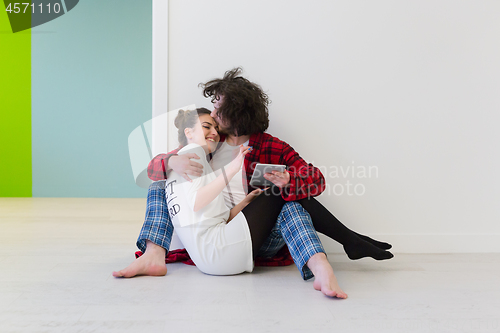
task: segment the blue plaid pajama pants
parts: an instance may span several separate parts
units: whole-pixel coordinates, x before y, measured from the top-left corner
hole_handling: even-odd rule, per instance
[[[306,264],[310,257],[315,254],[320,252],[325,253],[320,240],[313,226],[310,216],[300,204],[296,202],[287,202],[283,207],[279,215],[276,223],[270,235],[259,250],[258,256],[265,257],[272,257],[286,244],[294,261],[304,280],[308,280],[314,276]],[[146,239],[168,250],[169,248],[174,228],[168,213],[168,209],[165,198],[165,181],[158,181],[151,184],[148,191],[146,217],[137,241],[137,247],[144,253],[146,249]]]

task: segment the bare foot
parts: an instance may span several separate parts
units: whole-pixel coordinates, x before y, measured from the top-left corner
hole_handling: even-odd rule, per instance
[[[163,276],[167,274],[167,268],[165,262],[165,249],[162,248],[152,243],[148,242],[146,252],[127,267],[119,271],[116,271],[111,274],[115,277],[121,277],[128,278],[140,275],[159,276]]]
[[[315,276],[313,286],[316,290],[320,291],[327,296],[345,299],[348,297],[346,293],[342,291],[340,287],[334,274],[333,269],[327,259],[325,253],[317,253],[311,257],[307,263],[308,266],[311,270]]]

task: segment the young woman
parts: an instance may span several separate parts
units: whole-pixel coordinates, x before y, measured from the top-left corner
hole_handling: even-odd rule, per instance
[[[241,146],[238,156],[225,168],[225,173],[216,177],[205,156],[212,152],[209,145],[214,141],[217,134],[214,119],[208,114],[180,110],[175,120],[175,124],[179,131],[179,142],[183,147],[177,154],[181,155],[189,153],[197,155],[204,167],[204,173],[199,177],[192,177],[191,181],[186,180],[176,173],[172,172],[165,185],[167,203],[172,222],[179,237],[194,262],[201,271],[208,274],[221,275],[237,274],[246,271],[250,273],[253,269],[252,243],[251,230],[253,224],[247,220],[241,210],[261,192],[259,191],[252,192],[239,204],[230,210],[226,206],[221,192],[226,187],[226,180],[230,181],[237,173],[241,167],[245,154],[252,148]],[[257,243],[256,248],[260,247]]]
[[[309,215],[296,202],[285,203],[286,209],[282,209],[281,197],[271,196],[261,201],[267,193],[262,194],[263,190],[256,190],[247,195],[244,200],[230,210],[226,207],[222,193],[225,186],[240,170],[245,156],[252,148],[240,146],[238,155],[219,176],[215,176],[205,157],[212,152],[217,137],[216,124],[207,109],[198,109],[198,111],[179,111],[175,123],[179,130],[179,142],[184,146],[177,154],[196,154],[203,165],[203,174],[188,181],[173,171],[164,185],[169,214],[181,241],[197,266],[204,273],[216,275],[231,275],[253,270],[253,260],[275,225],[277,216],[286,239],[294,239],[287,243],[293,256],[295,253],[307,258],[307,266],[315,276],[313,287],[328,296],[343,298],[348,297],[339,286],[316,233],[309,230],[314,230]],[[166,268],[164,262],[166,250],[148,240],[145,253],[127,268],[112,274],[117,277],[130,277],[143,274],[150,275],[166,275]],[[292,219],[286,217],[288,210],[302,210]],[[245,209],[248,204],[255,200],[251,210]],[[269,218],[262,217],[264,212]]]

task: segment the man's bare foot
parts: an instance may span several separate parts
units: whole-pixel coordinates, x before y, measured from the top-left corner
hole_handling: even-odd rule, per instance
[[[315,276],[313,286],[316,290],[320,291],[327,296],[339,298],[343,299],[347,298],[347,294],[339,287],[337,280],[334,274],[333,269],[327,259],[325,253],[317,253],[311,257],[307,263],[307,265],[311,270]]]
[[[112,273],[114,277],[123,277],[128,278],[140,275],[159,276],[163,276],[167,274],[167,268],[165,262],[165,249],[162,248],[148,241],[147,246],[145,253],[126,268]]]

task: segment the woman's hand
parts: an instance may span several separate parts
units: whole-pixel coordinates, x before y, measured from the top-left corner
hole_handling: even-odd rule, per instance
[[[266,187],[265,189],[261,190],[262,189],[257,189],[249,193],[243,200],[230,210],[230,214],[228,219],[227,222],[228,223],[244,208],[257,197],[262,194],[263,191],[267,189]]]
[[[254,190],[247,195],[244,200],[248,203],[247,204],[251,202],[265,191],[267,188],[265,189],[258,189]]]
[[[240,145],[240,150],[238,154],[235,159],[234,158],[228,166],[228,170],[229,172],[233,172],[235,174],[241,169],[244,159],[245,155],[252,150],[252,147]]]
[[[203,165],[193,161],[191,161],[192,158],[197,159],[201,159],[198,155],[194,153],[186,153],[188,154],[179,155],[170,157],[168,164],[171,169],[180,175],[187,180],[191,182],[191,180],[188,175],[199,177],[203,174]]]

